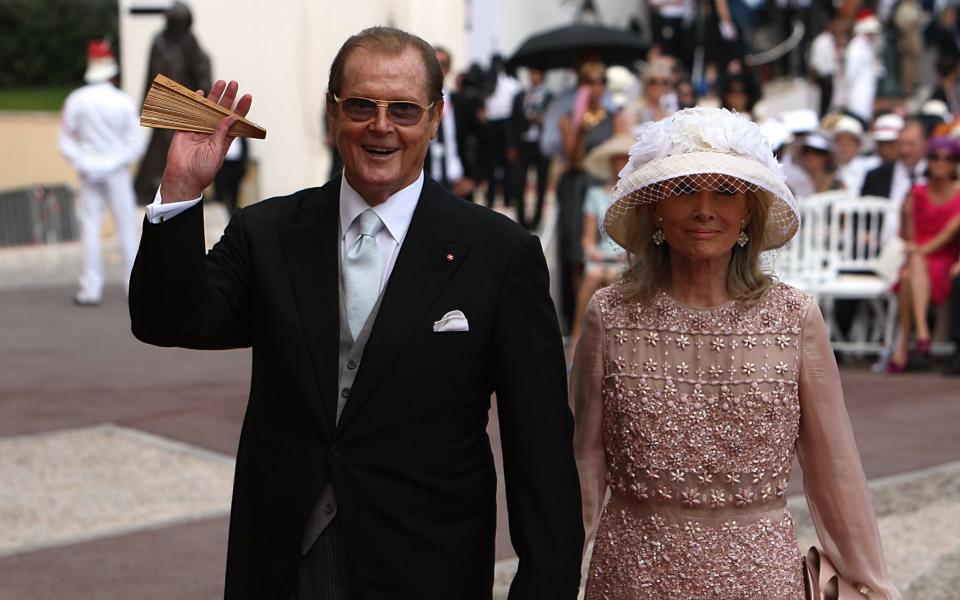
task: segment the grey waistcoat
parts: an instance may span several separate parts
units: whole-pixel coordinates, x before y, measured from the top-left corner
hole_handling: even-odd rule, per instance
[[[341,242],[338,262],[340,275],[338,279],[339,293],[339,350],[338,355],[339,389],[336,418],[338,424],[360,365],[365,347],[381,304],[386,283],[383,285],[379,296],[357,339],[353,339],[349,329],[345,301],[342,271],[343,267],[342,244]],[[329,483],[322,492],[306,524],[301,549],[304,556],[337,514],[337,506],[332,483]]]

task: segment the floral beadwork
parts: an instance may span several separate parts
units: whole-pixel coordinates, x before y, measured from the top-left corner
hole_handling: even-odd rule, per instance
[[[800,422],[799,385],[801,328],[811,297],[785,285],[775,284],[758,303],[745,307],[733,301],[708,310],[684,306],[662,292],[643,305],[624,301],[618,286],[606,288],[596,295],[606,331],[602,434],[607,462],[606,479],[613,493],[598,530],[586,596],[587,600],[663,597],[715,598],[803,598],[798,552],[785,498]],[[738,575],[717,579],[716,572]]]

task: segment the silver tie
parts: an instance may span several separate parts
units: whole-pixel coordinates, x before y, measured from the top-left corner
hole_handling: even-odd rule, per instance
[[[343,261],[343,273],[348,323],[352,336],[356,339],[363,327],[378,297],[382,275],[382,257],[376,236],[384,225],[378,215],[371,209],[366,209],[359,217],[359,236],[346,251]]]

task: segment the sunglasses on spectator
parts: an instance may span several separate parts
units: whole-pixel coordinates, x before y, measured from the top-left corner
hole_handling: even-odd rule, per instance
[[[339,98],[335,93],[332,98],[340,105],[343,112],[350,120],[357,122],[365,122],[376,118],[380,107],[385,107],[387,116],[394,124],[401,126],[414,126],[420,122],[425,111],[431,108],[436,102],[432,102],[426,106],[410,101],[404,100],[391,101],[387,100],[379,100],[361,97],[355,97]]]
[[[589,85],[599,85],[604,86],[608,83],[606,78],[590,78],[584,80],[582,84]]]
[[[667,86],[671,85],[671,81],[667,79],[659,79],[655,78],[646,80],[646,84],[649,85]]]
[[[928,161],[948,161],[957,162],[959,157],[949,153],[943,154],[931,154],[926,157]]]

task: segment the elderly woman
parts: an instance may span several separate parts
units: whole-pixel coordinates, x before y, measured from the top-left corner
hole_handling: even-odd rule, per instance
[[[760,252],[784,245],[799,228],[797,205],[758,126],[722,109],[693,108],[642,128],[604,218],[605,231],[631,254],[631,267],[620,282],[597,292],[589,304],[572,368],[571,391],[576,420],[575,446],[580,473],[586,533],[595,540],[587,583],[586,599],[633,600],[643,598],[751,598],[800,600],[804,597],[803,566],[785,496],[793,458],[798,457],[804,473],[804,487],[819,538],[841,576],[874,598],[900,598],[887,576],[876,522],[842,394],[840,379],[822,315],[810,296],[771,279],[759,267]]]

